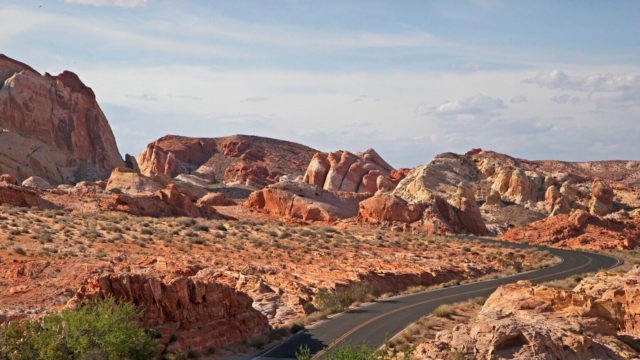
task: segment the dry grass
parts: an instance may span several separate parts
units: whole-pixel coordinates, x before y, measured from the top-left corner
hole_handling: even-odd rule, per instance
[[[441,306],[434,311],[432,316],[425,316],[409,326],[387,343],[386,347],[388,351],[403,352],[416,346],[421,343],[434,340],[438,332],[452,329],[454,326],[467,323],[479,313],[485,300],[483,296],[465,301]]]
[[[380,273],[401,274],[439,268],[456,270],[460,279],[435,286],[450,286],[478,279],[484,279],[538,267],[554,260],[547,252],[504,249],[496,244],[481,243],[476,237],[431,235],[419,232],[402,232],[388,231],[366,226],[353,226],[346,228],[265,221],[229,221],[183,218],[156,218],[131,216],[123,213],[88,213],[18,208],[0,205],[0,258],[4,262],[47,262],[50,270],[45,276],[34,271],[26,293],[0,299],[0,305],[13,304],[23,309],[32,307],[45,312],[48,301],[63,304],[89,275],[117,266],[153,267],[162,275],[186,266],[224,270],[239,274],[260,277],[273,287],[284,288],[294,282],[305,288],[300,297],[309,292],[317,293],[321,288],[332,289],[335,284],[357,281],[361,275],[373,270]],[[12,279],[12,269],[0,270],[0,294],[20,286],[24,279]],[[272,324],[279,326],[293,320],[309,323],[324,317],[332,311],[320,311],[303,318],[299,315]],[[428,288],[410,284],[408,291],[420,291]],[[396,294],[404,288],[388,294]]]

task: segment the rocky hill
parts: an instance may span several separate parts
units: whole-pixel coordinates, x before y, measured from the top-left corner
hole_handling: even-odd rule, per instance
[[[98,180],[108,176],[113,168],[124,165],[118,150],[114,136],[105,116],[97,103],[93,91],[82,82],[75,73],[65,71],[55,77],[47,73],[42,75],[29,66],[0,54],[0,173],[9,173],[15,176],[21,181],[36,174],[52,183],[73,183],[84,180]]]
[[[294,178],[303,175],[312,157],[317,151],[309,147],[291,142],[255,136],[239,135],[217,138],[194,138],[168,135],[150,143],[137,159],[141,172],[147,176],[162,175],[181,178],[204,186],[219,182],[231,185],[241,185],[258,188],[278,182],[281,176],[286,175]]]

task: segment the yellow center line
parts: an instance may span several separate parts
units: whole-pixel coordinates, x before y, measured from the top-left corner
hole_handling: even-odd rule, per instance
[[[320,351],[312,357],[312,360],[319,359],[326,351],[330,350],[355,332],[372,323],[378,320],[398,312],[403,311],[418,306],[450,298],[484,291],[495,288],[496,286],[487,287],[475,290],[449,295],[427,300],[406,306],[381,314],[362,323],[348,331],[329,344],[326,348]],[[554,277],[564,273],[574,271],[588,266],[593,262],[592,258],[588,257],[588,261],[583,265],[573,268],[565,270],[561,272],[534,277],[527,280],[538,280],[550,277]],[[584,257],[587,257],[582,254],[578,254]]]

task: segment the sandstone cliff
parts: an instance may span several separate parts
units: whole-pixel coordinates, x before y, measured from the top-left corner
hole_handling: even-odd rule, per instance
[[[161,342],[171,350],[178,349],[185,351],[190,349],[204,351],[212,347],[220,347],[227,344],[238,343],[268,332],[270,328],[267,318],[252,307],[252,298],[228,286],[196,277],[178,277],[165,281],[150,275],[130,273],[95,276],[81,287],[69,304],[71,306],[91,299],[112,296],[119,300],[131,302],[143,308],[143,322],[145,326],[157,327],[162,336]]]
[[[98,105],[93,91],[81,82],[76,74],[66,71],[56,76],[40,74],[28,66],[0,54],[0,173],[11,173],[21,181],[31,176],[36,175],[52,183],[73,183],[84,180],[95,180],[107,177],[112,169],[123,164],[113,134],[105,116]]]

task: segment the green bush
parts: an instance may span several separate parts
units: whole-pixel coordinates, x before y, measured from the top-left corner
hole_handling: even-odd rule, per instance
[[[320,288],[314,299],[318,310],[322,311],[335,312],[344,310],[352,304],[358,302],[369,301],[375,299],[376,292],[374,287],[369,282],[354,282],[348,287],[336,289],[335,291],[330,291],[325,288]]]
[[[155,339],[137,324],[140,314],[132,304],[126,303],[119,304],[110,298],[90,303],[75,310],[66,310],[58,314],[50,315],[38,321],[13,322],[0,328],[0,359],[20,360],[25,359],[51,359],[55,360],[78,359],[150,359],[157,353],[157,344]]]
[[[381,354],[377,352],[375,348],[363,344],[356,346],[351,345],[347,345],[341,346],[334,349],[330,350],[325,354],[324,359],[329,360],[372,360],[383,359],[386,357]]]

